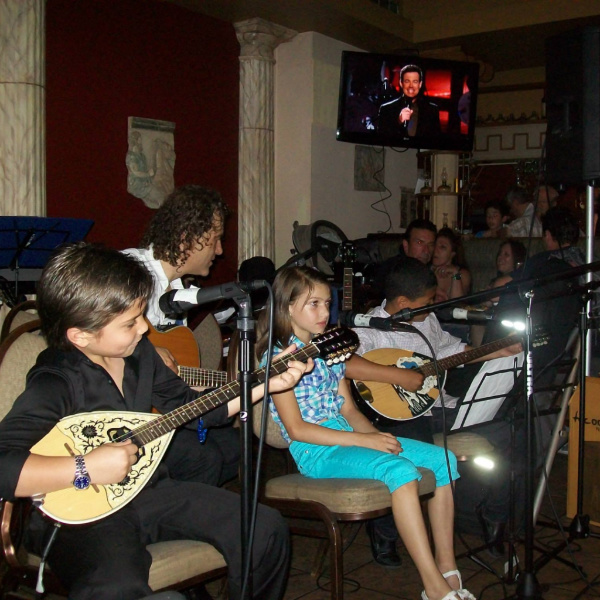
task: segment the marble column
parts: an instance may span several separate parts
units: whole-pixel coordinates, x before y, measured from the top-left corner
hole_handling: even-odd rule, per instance
[[[45,0],[0,0],[0,174],[0,216],[46,216],[45,180]]]
[[[241,47],[240,62],[239,157],[238,226],[238,262],[256,256],[264,256],[275,260],[274,236],[274,49],[280,44],[293,38],[297,32],[257,18],[233,23]]]

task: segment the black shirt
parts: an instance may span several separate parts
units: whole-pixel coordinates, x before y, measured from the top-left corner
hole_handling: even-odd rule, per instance
[[[0,498],[14,499],[14,492],[23,466],[29,455],[30,448],[46,435],[61,418],[82,412],[101,411],[129,411],[149,413],[153,406],[163,414],[199,397],[197,393],[165,365],[148,339],[144,337],[137,346],[133,354],[125,359],[122,394],[107,371],[76,349],[66,352],[48,349],[40,353],[36,364],[28,374],[26,389],[15,402],[12,408],[0,424]],[[203,417],[205,426],[220,425],[228,421],[226,405],[222,405]]]

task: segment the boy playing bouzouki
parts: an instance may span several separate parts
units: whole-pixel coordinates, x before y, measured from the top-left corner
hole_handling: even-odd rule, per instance
[[[165,414],[196,399],[198,394],[167,368],[145,336],[144,309],[152,291],[152,277],[135,259],[102,247],[82,243],[66,245],[54,253],[44,270],[38,288],[38,309],[48,349],[41,353],[27,380],[27,387],[0,425],[0,497],[7,500],[75,489],[74,494],[85,494],[86,489],[120,483],[125,486],[132,477],[138,447],[131,441],[92,445],[80,454],[66,444],[50,456],[31,452],[31,448],[50,433],[62,418],[95,411],[149,413],[153,405]],[[200,483],[174,481],[160,464],[141,491],[120,509],[99,520],[80,526],[62,525],[49,551],[48,564],[69,591],[69,598],[94,600],[137,599],[152,593],[147,583],[151,560],[145,545],[164,540],[187,539],[206,541],[216,546],[227,562],[230,598],[239,598],[241,581],[240,510],[237,494]],[[276,511],[260,506],[253,549],[253,579],[256,598],[281,598],[287,577],[288,537],[286,525]],[[29,549],[40,554],[53,525],[34,510],[27,537]],[[272,388],[287,389],[297,382],[308,366],[292,360],[288,371],[272,380]],[[239,397],[208,412],[204,417],[208,424],[218,424],[239,411]],[[92,424],[80,434],[93,439],[97,432]],[[258,400],[262,394],[262,385],[253,390],[253,400]]]

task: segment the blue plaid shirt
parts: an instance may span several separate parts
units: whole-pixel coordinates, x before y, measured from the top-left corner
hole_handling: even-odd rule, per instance
[[[319,423],[328,419],[336,418],[340,413],[344,398],[338,394],[339,381],[344,377],[346,368],[345,363],[341,363],[330,366],[321,358],[316,358],[314,370],[304,375],[294,389],[295,394],[303,420],[309,423]],[[279,425],[283,437],[289,445],[292,441],[287,433],[278,413],[272,398],[269,398],[269,406],[273,420]],[[305,346],[296,336],[292,336],[290,343],[294,343],[299,347]],[[266,352],[261,361],[261,367],[266,363]],[[281,348],[274,348],[274,354],[281,352]]]

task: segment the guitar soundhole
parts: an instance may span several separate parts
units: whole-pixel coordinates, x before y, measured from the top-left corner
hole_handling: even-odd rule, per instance
[[[130,434],[131,430],[126,427],[116,428],[107,430],[107,436],[111,442],[122,442],[131,438]],[[134,464],[137,464],[138,461],[145,456],[145,446],[139,446],[135,456],[136,456],[136,460]],[[119,485],[123,485],[128,480],[127,476]]]

